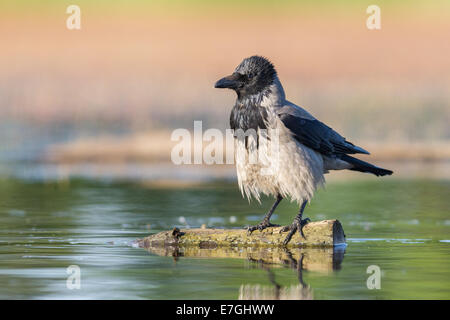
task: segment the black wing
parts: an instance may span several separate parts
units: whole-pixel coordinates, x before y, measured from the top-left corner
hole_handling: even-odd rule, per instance
[[[369,154],[366,150],[354,145],[325,124],[317,120],[308,119],[290,114],[284,113],[279,115],[279,117],[283,123],[294,135],[297,141],[310,148],[322,154],[327,156],[347,154],[354,154],[358,153]]]

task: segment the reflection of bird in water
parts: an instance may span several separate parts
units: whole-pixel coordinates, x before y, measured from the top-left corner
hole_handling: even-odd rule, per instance
[[[345,250],[345,246],[325,249],[313,248],[299,248],[291,249],[280,247],[271,248],[257,247],[220,247],[212,249],[207,248],[203,249],[199,247],[184,247],[174,246],[154,247],[150,246],[146,248],[150,253],[173,258],[175,263],[179,262],[180,257],[217,258],[223,259],[226,258],[245,259],[250,262],[249,268],[259,268],[266,270],[271,286],[251,285],[241,285],[239,291],[239,299],[245,300],[266,299],[278,299],[282,300],[295,299],[313,299],[313,290],[303,279],[303,271],[310,271],[326,275],[334,271],[341,269],[341,264],[344,258]],[[297,271],[298,284],[287,287],[283,287],[276,281],[275,274],[272,270],[279,266],[286,266]]]
[[[296,269],[299,283],[300,284],[287,287],[283,287],[276,282],[274,273],[267,265],[263,264],[260,266],[268,272],[269,280],[273,286],[247,285],[241,285],[239,292],[239,300],[313,300],[313,289],[303,281],[303,261],[304,257],[303,253],[297,262],[288,251],[288,257],[291,258],[287,262],[291,268]]]
[[[243,194],[250,198],[252,196],[259,200],[261,193],[274,196],[276,201],[261,223],[248,228],[249,232],[274,226],[270,221],[271,216],[282,199],[288,196],[300,205],[299,211],[292,224],[283,228],[282,232],[290,231],[285,239],[286,245],[297,231],[304,237],[302,229],[309,219],[303,219],[302,215],[307,203],[313,196],[315,190],[325,182],[324,174],[331,170],[350,170],[369,173],[379,176],[390,175],[392,171],[380,168],[351,156],[358,153],[369,154],[366,150],[353,144],[302,108],[288,101],[276,71],[271,62],[261,56],[253,56],[243,60],[231,75],[220,80],[215,84],[215,88],[228,88],[237,92],[237,99],[230,115],[230,126],[235,132],[235,153],[238,182]],[[275,141],[269,148],[264,141]],[[268,172],[267,167],[274,168],[273,172]]]

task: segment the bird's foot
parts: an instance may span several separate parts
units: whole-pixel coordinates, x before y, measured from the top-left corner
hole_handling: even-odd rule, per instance
[[[281,233],[289,231],[289,233],[286,237],[283,243],[285,245],[287,245],[291,239],[294,234],[298,231],[305,240],[306,238],[303,232],[303,228],[310,220],[309,218],[301,219],[296,217],[291,225],[286,226],[281,229],[280,232]]]
[[[261,231],[267,228],[272,227],[279,227],[279,225],[270,223],[270,221],[265,219],[262,222],[257,225],[253,226],[248,226],[247,229],[247,233],[250,234],[254,231],[257,230]]]

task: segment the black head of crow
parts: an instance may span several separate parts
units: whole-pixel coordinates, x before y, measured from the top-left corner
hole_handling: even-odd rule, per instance
[[[276,71],[272,63],[266,58],[259,56],[253,56],[243,60],[235,70],[233,74],[223,78],[216,82],[215,88],[227,88],[232,89],[237,92],[238,97],[257,94],[269,88],[275,80],[277,75]]]

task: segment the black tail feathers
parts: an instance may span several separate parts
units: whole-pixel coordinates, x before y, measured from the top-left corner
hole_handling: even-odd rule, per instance
[[[390,170],[377,167],[367,162],[358,159],[347,155],[342,155],[341,159],[353,165],[354,167],[349,170],[371,173],[377,176],[381,176],[390,175],[394,172]]]

